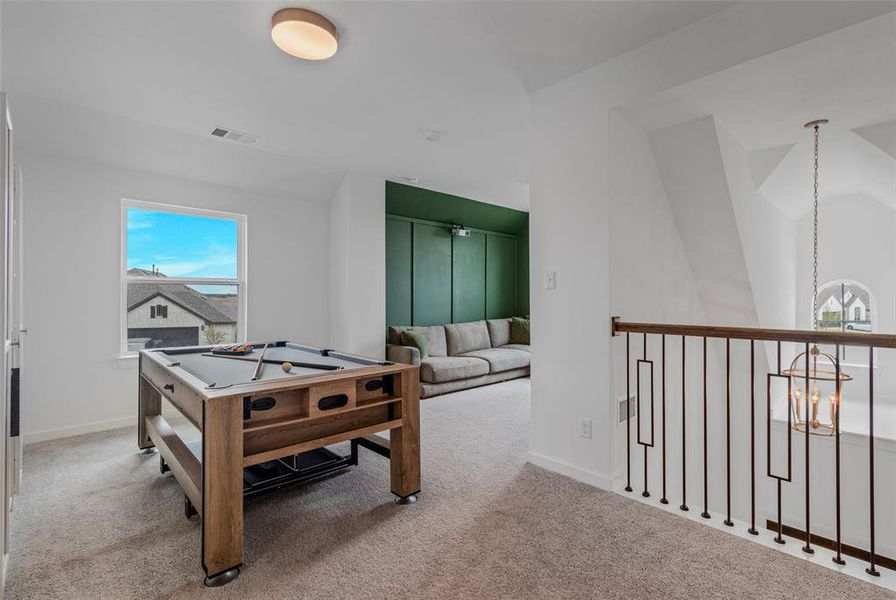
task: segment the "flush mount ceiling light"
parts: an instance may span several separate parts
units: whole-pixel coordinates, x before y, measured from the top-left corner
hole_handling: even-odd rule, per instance
[[[331,21],[319,14],[308,10],[296,8],[287,8],[279,11],[273,15],[271,33],[274,43],[283,51],[295,57],[310,60],[321,60],[329,58],[335,54],[338,48],[338,31]]]

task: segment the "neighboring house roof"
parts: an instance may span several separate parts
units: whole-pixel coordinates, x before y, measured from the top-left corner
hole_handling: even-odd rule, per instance
[[[132,268],[127,271],[128,276],[154,277],[166,277],[165,275],[157,271],[153,271],[139,268]]]
[[[209,301],[221,312],[231,318],[233,322],[237,322],[238,312],[238,299],[237,295],[231,294],[206,294],[205,297]]]
[[[846,288],[845,293],[850,299],[846,301],[846,309],[848,310],[860,298],[865,307],[870,307],[870,296],[868,292],[860,286],[853,284],[846,284]],[[823,290],[819,293],[818,300],[818,305],[823,306],[828,300],[832,298],[839,304],[841,290],[838,285],[833,285]]]
[[[128,312],[154,298],[160,296],[194,314],[208,323],[217,324],[228,324],[237,322],[236,296],[225,295],[205,295],[184,284],[156,282],[129,282],[127,288],[127,302]],[[141,269],[129,269],[128,275],[166,277],[160,273],[154,273]]]

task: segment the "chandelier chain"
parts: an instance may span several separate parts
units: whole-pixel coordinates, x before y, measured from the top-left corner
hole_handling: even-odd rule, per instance
[[[819,124],[814,124],[814,173],[813,177],[814,189],[813,252],[813,329],[818,330],[818,223],[819,219],[818,214],[818,184],[819,162]]]

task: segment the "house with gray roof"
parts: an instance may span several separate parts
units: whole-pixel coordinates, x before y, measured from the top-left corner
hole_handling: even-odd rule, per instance
[[[138,350],[144,348],[215,344],[236,341],[238,304],[236,294],[208,294],[182,283],[165,282],[165,274],[143,269],[130,269],[127,275],[159,278],[158,282],[152,281],[130,282],[127,287],[128,350]]]
[[[871,301],[869,292],[861,286],[849,283],[839,283],[822,288],[819,292],[818,298],[819,316],[819,323],[822,328],[841,328],[863,330],[870,331],[871,313]]]

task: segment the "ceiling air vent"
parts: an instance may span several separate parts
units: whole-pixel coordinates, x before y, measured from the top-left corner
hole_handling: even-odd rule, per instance
[[[247,144],[253,144],[260,138],[253,134],[220,127],[215,127],[211,132],[212,136],[238,143]]]

